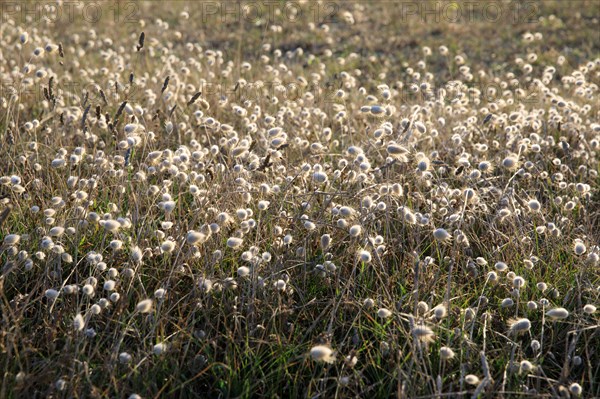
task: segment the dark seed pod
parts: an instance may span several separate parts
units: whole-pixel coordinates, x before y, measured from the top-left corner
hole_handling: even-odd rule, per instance
[[[200,92],[196,92],[188,102],[187,104],[188,106],[192,104],[200,97],[202,93]]]
[[[144,31],[143,33],[142,31],[141,33],[138,40],[137,51],[138,52],[144,47],[145,35]]]
[[[165,80],[164,81],[161,91],[161,94],[165,92],[164,91],[167,89],[169,82],[170,76],[167,76]]]

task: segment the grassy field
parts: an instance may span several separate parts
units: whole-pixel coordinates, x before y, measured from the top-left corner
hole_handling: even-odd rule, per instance
[[[600,397],[600,179],[600,4],[596,1],[264,1],[253,2],[215,1],[0,2],[0,398],[188,398],[304,397],[437,398]]]

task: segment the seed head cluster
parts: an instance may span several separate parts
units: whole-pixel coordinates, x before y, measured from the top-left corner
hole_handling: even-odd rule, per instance
[[[230,12],[258,10],[257,5],[168,3],[113,5],[141,11],[135,24],[75,24],[67,32],[48,19],[35,24],[25,5],[12,4],[0,27],[0,141],[0,281],[3,346],[19,360],[8,361],[3,381],[16,396],[83,396],[109,385],[101,395],[139,397],[131,388],[160,386],[148,396],[206,392],[206,396],[362,396],[390,391],[391,369],[412,377],[401,395],[431,397],[458,387],[475,396],[494,387],[490,376],[505,375],[506,391],[550,397],[560,391],[557,378],[545,378],[542,393],[532,374],[561,375],[564,395],[583,396],[594,387],[588,365],[598,363],[597,353],[584,346],[592,341],[598,321],[600,253],[600,101],[600,59],[584,47],[563,49],[547,36],[577,32],[558,15],[540,16],[538,31],[503,36],[514,37],[507,49],[475,51],[443,33],[474,26],[442,24],[426,31],[380,34],[378,30],[392,25],[402,5],[373,2],[298,2],[276,2],[274,15],[229,23]],[[578,336],[568,353],[579,357],[578,365],[563,369],[545,361],[549,353],[564,353],[567,336]],[[506,357],[506,339],[513,351]]]

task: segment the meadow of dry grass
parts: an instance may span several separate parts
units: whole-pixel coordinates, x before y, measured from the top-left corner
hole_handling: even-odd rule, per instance
[[[595,1],[461,1],[265,2],[0,1],[0,398],[309,397],[434,398],[599,397],[600,199],[600,70],[599,3]]]

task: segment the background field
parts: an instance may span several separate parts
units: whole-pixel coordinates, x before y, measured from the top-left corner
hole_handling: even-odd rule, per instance
[[[1,2],[0,44],[0,397],[423,397],[599,397],[600,205],[599,1],[443,1],[71,2]]]

